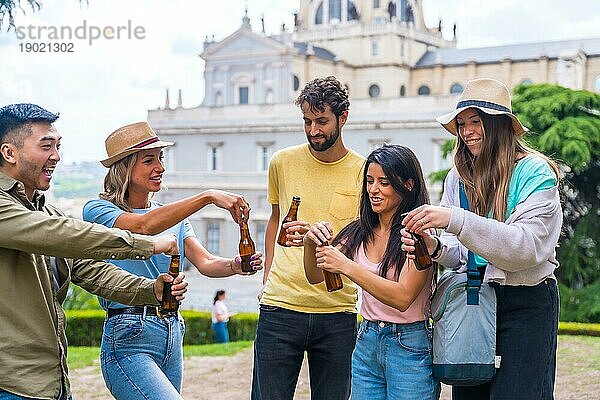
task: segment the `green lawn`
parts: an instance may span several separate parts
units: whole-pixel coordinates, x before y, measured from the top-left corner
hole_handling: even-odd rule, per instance
[[[600,370],[600,338],[596,337],[559,335],[559,341],[566,346],[559,346],[558,355],[559,363],[568,364],[572,370],[583,372]],[[187,358],[195,356],[226,356],[233,355],[240,351],[252,346],[253,341],[240,341],[223,344],[191,345],[184,346],[184,357]],[[99,353],[99,347],[69,347],[68,358],[68,363],[70,370],[93,365],[98,365]]]
[[[184,346],[184,357],[187,358],[194,356],[227,356],[232,355],[253,345],[253,341],[239,341],[223,344],[191,345]],[[75,369],[98,364],[100,347],[78,347],[74,346],[68,348],[68,364],[70,369]]]

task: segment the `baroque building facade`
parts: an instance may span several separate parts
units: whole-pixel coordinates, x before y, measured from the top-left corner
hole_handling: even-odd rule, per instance
[[[191,108],[181,107],[181,92],[176,107],[170,107],[168,96],[164,108],[148,111],[148,121],[163,139],[176,143],[165,151],[167,170],[164,180],[169,189],[158,196],[159,201],[170,202],[213,187],[242,194],[253,205],[250,226],[258,249],[264,250],[264,233],[270,210],[266,197],[268,163],[272,154],[281,148],[305,142],[300,110],[292,104],[303,85],[315,77],[334,75],[348,87],[351,102],[349,119],[342,134],[347,145],[364,155],[384,143],[403,144],[413,149],[421,162],[425,175],[450,165],[441,156],[440,145],[449,138],[433,118],[450,110],[468,80],[479,77],[494,77],[513,87],[520,83],[554,83],[573,88],[600,91],[600,39],[542,42],[467,49],[456,49],[456,34],[452,40],[442,38],[441,25],[430,29],[425,25],[421,0],[300,0],[293,28],[270,36],[253,28],[248,17],[244,15],[240,28],[220,41],[206,40],[200,57],[204,60],[205,95],[201,105]],[[210,206],[193,215],[190,219],[199,238],[209,251],[225,255],[236,255],[239,230],[226,211]],[[432,200],[437,200],[441,188],[430,185]]]

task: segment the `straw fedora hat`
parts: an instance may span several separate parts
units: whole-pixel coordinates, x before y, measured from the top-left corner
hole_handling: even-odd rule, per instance
[[[436,119],[445,129],[455,136],[457,135],[456,116],[461,112],[469,108],[476,108],[490,115],[496,115],[507,114],[512,120],[512,124],[516,135],[521,135],[528,130],[512,112],[510,91],[503,83],[494,79],[486,78],[481,78],[468,81],[466,86],[460,97],[455,110]]]
[[[138,122],[121,127],[110,134],[105,141],[105,145],[108,158],[100,162],[107,168],[113,164],[129,155],[139,151],[147,149],[167,147],[174,143],[161,141],[160,139],[152,129],[147,122]]]

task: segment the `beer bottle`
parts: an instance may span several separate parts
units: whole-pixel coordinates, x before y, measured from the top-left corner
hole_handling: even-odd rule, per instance
[[[433,265],[433,262],[426,245],[424,240],[422,236],[414,233],[412,235],[415,242],[415,249],[414,253],[415,257],[415,265],[416,269],[421,271],[427,269]]]
[[[282,246],[289,247],[286,243],[287,239],[287,234],[286,229],[283,228],[283,224],[287,222],[296,221],[297,217],[298,208],[300,204],[301,200],[299,196],[293,196],[289,211],[285,217],[282,221],[277,241],[278,244]]]
[[[255,253],[255,245],[251,237],[247,222],[246,221],[244,215],[242,215],[242,220],[240,224],[240,235],[239,250],[239,254],[241,258],[241,266],[242,272],[254,272],[253,268],[250,264],[251,258]]]
[[[161,308],[163,312],[168,313],[173,313],[178,311],[179,305],[179,301],[171,294],[172,282],[164,282],[163,293],[161,304]],[[168,272],[168,274],[174,278],[178,277],[180,266],[180,255],[172,255]]]
[[[424,240],[422,236],[415,233],[408,232],[412,235],[413,240],[416,241],[414,245],[415,249],[414,253],[415,257],[414,263],[417,270],[421,271],[427,269],[433,265],[433,261],[430,255]],[[408,212],[401,215],[402,218],[405,218]]]
[[[322,269],[323,274],[326,287],[328,292],[333,292],[339,290],[343,288],[343,283],[340,273],[333,273],[329,271]],[[329,243],[324,243],[325,247]]]

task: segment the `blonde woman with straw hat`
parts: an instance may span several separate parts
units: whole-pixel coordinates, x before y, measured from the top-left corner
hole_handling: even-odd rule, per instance
[[[208,204],[213,204],[229,211],[236,223],[249,216],[250,207],[242,196],[216,190],[209,190],[170,204],[163,205],[151,200],[152,195],[161,189],[164,171],[163,149],[174,144],[162,141],[145,121],[119,128],[108,136],[105,143],[108,157],[100,162],[109,169],[104,181],[104,190],[97,199],[90,200],[84,207],[83,216],[84,220],[147,235],[172,234],[177,237],[181,258],[186,257],[202,274],[213,277],[224,277],[242,273],[240,256],[230,259],[212,255],[199,242],[187,217]],[[183,362],[182,351],[184,323],[178,312],[169,316],[159,315],[155,308],[143,307],[130,307],[99,297],[102,307],[108,311],[101,346],[101,369],[108,388],[116,399],[181,399]],[[170,258],[158,255],[147,259],[111,261],[127,271],[142,276],[153,277],[168,270]],[[257,252],[251,262],[255,270],[261,269],[262,255]]]
[[[490,382],[475,387],[453,387],[453,399],[534,399],[539,400],[552,399],[555,375],[558,316],[558,291],[554,270],[558,267],[555,252],[561,229],[562,213],[558,190],[559,173],[556,164],[541,154],[527,147],[520,139],[528,130],[512,112],[510,93],[506,86],[497,80],[483,78],[469,81],[454,110],[436,119],[445,129],[457,138],[454,153],[454,166],[445,180],[441,206],[424,205],[411,211],[402,222],[408,231],[422,234],[433,259],[447,268],[465,267],[467,258],[474,259],[485,284],[493,285],[497,298],[497,353],[501,358],[500,367]],[[404,231],[402,240],[407,251],[414,251],[414,241]],[[440,237],[428,234],[430,228],[440,228],[444,230]]]

